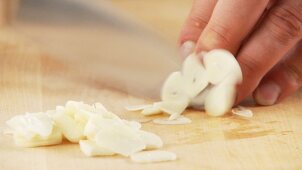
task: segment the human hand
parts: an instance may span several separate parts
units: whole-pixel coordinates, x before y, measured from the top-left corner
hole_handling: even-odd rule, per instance
[[[181,53],[183,57],[194,51],[198,53],[204,51],[220,48],[228,50],[235,55],[241,67],[243,74],[243,82],[238,86],[237,95],[237,103],[252,93],[257,103],[263,105],[271,105],[280,101],[298,89],[302,84],[302,0],[259,0],[255,1],[243,0],[195,0],[193,6],[182,30],[179,41],[181,48]]]

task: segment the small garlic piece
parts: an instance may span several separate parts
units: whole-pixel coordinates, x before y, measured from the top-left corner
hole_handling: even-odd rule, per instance
[[[107,149],[97,145],[95,142],[88,140],[80,140],[79,143],[81,151],[87,156],[103,156],[114,155],[115,153]]]
[[[131,156],[131,160],[138,163],[150,163],[157,162],[172,161],[177,159],[177,157],[175,153],[166,151],[156,150],[154,151],[145,151],[136,153],[132,155]]]
[[[153,133],[141,130],[140,129],[139,134],[140,136],[146,145],[146,149],[157,149],[162,147],[163,146],[163,142],[160,137]]]
[[[237,108],[233,108],[232,111],[233,114],[236,115],[244,117],[249,118],[253,117],[253,113],[252,110],[246,108],[242,106],[238,106]]]

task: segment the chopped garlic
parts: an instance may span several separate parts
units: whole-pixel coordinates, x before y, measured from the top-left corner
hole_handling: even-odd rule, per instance
[[[13,135],[16,146],[27,147],[33,147],[58,144],[62,142],[62,138],[63,136],[71,142],[78,143],[79,141],[80,148],[85,155],[90,156],[96,156],[120,154],[120,155],[127,156],[140,152],[146,149],[156,149],[162,147],[163,143],[160,137],[153,133],[141,130],[141,123],[134,121],[123,120],[113,113],[109,112],[102,104],[98,103],[91,105],[87,105],[82,102],[68,101],[65,106],[57,106],[55,110],[51,110],[44,113],[35,113],[16,116],[10,119],[7,123],[13,131]]]
[[[162,147],[163,146],[163,142],[160,137],[153,133],[145,131],[140,130],[139,133],[140,136],[146,145],[146,149],[157,149]]]
[[[103,147],[99,146],[94,142],[89,140],[80,140],[79,143],[81,151],[87,156],[101,156],[114,155],[115,153]]]
[[[133,154],[132,156],[131,154],[131,160],[138,163],[150,163],[155,162],[172,161],[177,159],[177,158],[176,154],[172,152],[156,150],[154,151],[145,151]]]
[[[146,145],[140,136],[137,132],[137,130],[130,127],[122,123],[114,122],[110,121],[104,119],[104,120],[100,121],[99,124],[100,128],[96,134],[95,139],[95,140],[98,145],[113,151],[114,152],[120,154],[124,156],[128,156],[134,153],[142,150],[146,148]]]
[[[233,108],[232,111],[233,114],[240,116],[249,118],[253,117],[253,113],[252,110],[246,108],[242,106],[238,106],[237,108]]]
[[[29,139],[37,135],[41,136],[42,138],[46,138],[51,134],[53,127],[53,122],[52,120],[47,114],[43,113],[27,113],[24,115],[19,115],[12,118],[6,122],[9,127],[17,133],[22,136]]]

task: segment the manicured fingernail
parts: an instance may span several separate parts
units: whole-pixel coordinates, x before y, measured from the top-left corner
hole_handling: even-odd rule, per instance
[[[263,105],[271,105],[275,104],[281,92],[281,88],[276,83],[272,82],[267,82],[267,83],[260,85],[261,86],[257,88],[255,95],[255,99],[258,104]]]
[[[192,41],[187,41],[185,42],[184,42],[180,48],[180,54],[182,58],[184,58],[191,54],[194,50],[195,48],[195,43]]]

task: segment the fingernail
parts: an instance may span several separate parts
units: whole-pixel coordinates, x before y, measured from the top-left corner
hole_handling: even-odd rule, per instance
[[[281,92],[281,88],[276,83],[272,82],[268,82],[259,86],[256,90],[255,99],[258,104],[263,105],[271,105],[275,104]]]
[[[180,54],[182,58],[184,58],[191,54],[194,50],[195,48],[195,43],[192,41],[187,41],[185,42],[184,42],[180,48]]]

